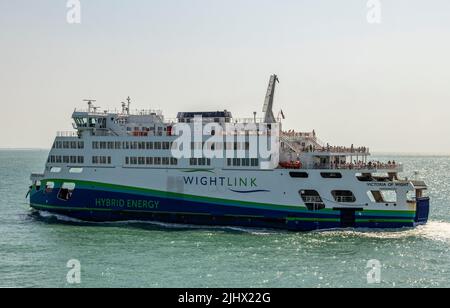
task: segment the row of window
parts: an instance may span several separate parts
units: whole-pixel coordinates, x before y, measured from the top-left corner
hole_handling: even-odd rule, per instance
[[[299,192],[303,201],[307,207],[311,211],[315,211],[324,209],[325,205],[319,193],[315,190],[302,190]],[[356,198],[353,193],[353,192],[345,190],[333,190],[331,193],[333,197],[335,202],[340,203],[356,203]]]
[[[144,150],[168,150],[173,148],[174,142],[101,142],[95,141],[91,143],[93,149],[115,149],[119,150],[123,149]]]
[[[174,166],[178,164],[178,160],[176,158],[170,157],[126,157],[125,160],[125,164],[128,165],[166,165],[164,166],[170,165]]]
[[[321,175],[322,178],[337,179],[343,178],[341,173],[333,172],[322,172]],[[306,172],[291,172],[289,173],[292,178],[309,178],[309,174]]]
[[[92,144],[92,149],[116,149],[120,150],[123,149],[146,150],[167,150],[178,147],[175,142],[120,142],[105,142],[93,141]],[[212,150],[244,150],[248,151],[250,148],[250,142],[228,142],[224,143],[218,142],[191,142],[191,149],[196,150],[200,149],[201,150],[205,148],[205,144],[207,149]]]
[[[125,165],[178,165],[178,159],[171,157],[125,157]],[[65,156],[51,155],[48,159],[48,163],[80,164],[84,164],[84,156]],[[259,166],[259,160],[246,158],[242,159],[236,158],[232,159],[230,157],[227,161],[228,166],[248,166],[255,167]],[[191,166],[211,166],[211,158],[190,158],[189,162]],[[111,164],[112,162],[111,156],[92,156],[92,164],[105,164],[103,165]]]
[[[230,166],[235,166],[254,167],[258,167],[259,165],[259,159],[255,158],[249,159],[251,158],[232,158],[234,159],[228,158],[227,161],[227,165]]]
[[[113,163],[110,156],[92,156],[92,164],[98,164],[105,165]]]
[[[82,141],[55,141],[53,145],[53,148],[58,149],[84,149],[84,142]]]
[[[383,203],[387,206],[392,205],[397,207],[397,194],[394,188],[390,190],[368,191],[367,194],[371,202],[376,203]],[[300,190],[299,193],[303,201],[309,210],[314,211],[320,210],[326,208],[323,200],[318,191],[314,190]],[[357,200],[355,196],[352,191],[346,190],[333,190],[331,193],[336,203],[355,203]]]
[[[191,149],[197,150],[201,150],[205,148],[209,150],[239,150],[243,150],[248,151],[250,148],[250,142],[224,142],[226,143],[220,142],[191,142]]]
[[[48,159],[48,163],[56,163],[75,164],[84,164],[84,157],[82,156],[60,156],[51,155]]]
[[[190,158],[190,165],[193,166],[210,166],[211,164],[211,159],[209,158]]]

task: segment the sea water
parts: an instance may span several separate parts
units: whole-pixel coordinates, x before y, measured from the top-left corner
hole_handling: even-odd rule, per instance
[[[450,157],[430,156],[392,156],[374,158],[382,160],[393,160],[404,163],[404,176],[422,178],[428,183],[431,200],[431,214],[429,224],[415,229],[391,230],[345,230],[302,233],[229,227],[202,227],[156,223],[129,222],[119,223],[85,223],[68,218],[43,212],[37,214],[30,210],[25,197],[29,184],[29,173],[42,171],[48,152],[35,150],[1,150],[0,155],[0,287],[249,287],[450,287]],[[70,270],[67,265],[70,260],[78,260],[80,267],[80,284],[70,284],[67,275]],[[373,260],[377,261],[380,266],[374,276]]]

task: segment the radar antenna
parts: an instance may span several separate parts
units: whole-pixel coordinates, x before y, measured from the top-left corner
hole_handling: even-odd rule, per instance
[[[88,106],[88,112],[92,112],[93,109],[94,113],[96,112],[98,108],[99,108],[101,107],[96,107],[92,104],[97,101],[96,100],[90,99],[85,99],[82,101],[87,102]]]
[[[277,76],[278,75],[273,74],[270,78],[266,96],[263,108],[264,118],[264,123],[274,123],[277,121],[276,120],[273,113],[273,108],[274,98],[276,85],[277,81],[279,84],[279,80]]]

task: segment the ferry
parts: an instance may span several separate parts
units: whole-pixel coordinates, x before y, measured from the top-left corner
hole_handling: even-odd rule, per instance
[[[284,115],[282,111],[276,117],[273,111],[276,84],[280,81],[276,75],[271,75],[260,119],[255,111],[249,118],[235,118],[230,111],[180,111],[175,119],[165,118],[160,110],[131,110],[131,98],[117,110],[103,110],[95,106],[96,100],[86,100],[88,109],[75,109],[72,115],[74,131],[59,132],[50,151],[43,173],[32,174],[29,195],[30,205],[33,210],[65,215],[84,221],[103,222],[136,220],[205,226],[232,226],[307,231],[324,229],[359,228],[410,228],[427,223],[430,209],[430,199],[426,195],[427,185],[423,181],[400,177],[404,165],[393,160],[385,162],[371,160],[369,148],[364,146],[337,146],[322,142],[314,131],[304,132],[283,129]]]

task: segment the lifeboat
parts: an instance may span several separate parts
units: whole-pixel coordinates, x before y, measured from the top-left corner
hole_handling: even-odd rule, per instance
[[[302,165],[300,161],[289,161],[287,162],[280,162],[280,166],[283,168],[288,169],[299,169],[303,166]]]

